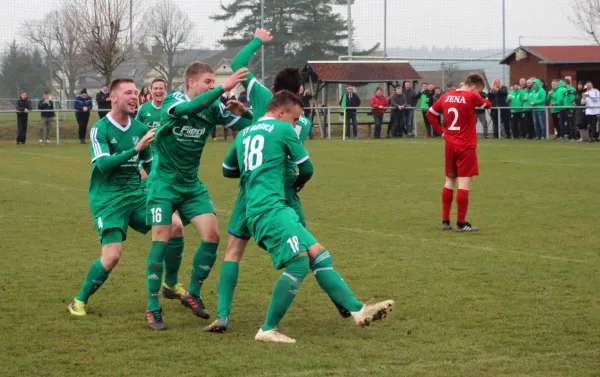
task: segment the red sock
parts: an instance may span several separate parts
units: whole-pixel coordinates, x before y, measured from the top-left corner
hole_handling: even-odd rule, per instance
[[[457,223],[466,223],[466,217],[468,209],[469,191],[467,190],[459,189],[457,193]]]
[[[442,213],[443,221],[450,221],[450,213],[453,199],[454,195],[454,191],[445,187],[444,188],[442,192]]]

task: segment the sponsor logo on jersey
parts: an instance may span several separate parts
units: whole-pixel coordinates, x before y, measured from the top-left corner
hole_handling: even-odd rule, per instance
[[[147,115],[145,116],[150,117],[151,115],[151,113],[147,113]]]
[[[116,139],[114,138],[109,142],[112,144],[117,144],[118,143]]]
[[[203,126],[203,128],[196,128],[189,126],[185,125],[187,126],[173,128],[173,134],[174,134],[181,137],[187,138],[191,138],[196,139],[200,138],[205,134],[206,130]]]
[[[161,122],[159,121],[155,121],[153,122],[148,126],[151,128],[157,128],[161,126]]]
[[[445,103],[453,103],[466,104],[466,101],[464,97],[460,96],[447,96],[446,99]]]

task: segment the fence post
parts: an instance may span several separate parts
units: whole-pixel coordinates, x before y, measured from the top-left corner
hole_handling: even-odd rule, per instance
[[[413,120],[413,126],[414,134],[415,138],[418,138],[418,127],[417,114],[417,110],[416,106],[413,110],[413,117],[412,122]]]
[[[502,131],[501,114],[502,109],[497,109],[497,119],[498,137],[499,139],[502,138]]]
[[[56,117],[56,144],[59,145],[60,143],[60,112],[58,113]]]
[[[548,108],[546,106],[544,109],[545,114],[546,138],[546,139],[550,139],[549,120],[548,112]]]
[[[327,138],[330,139],[331,139],[331,114],[330,107],[327,107],[327,114],[328,134]]]

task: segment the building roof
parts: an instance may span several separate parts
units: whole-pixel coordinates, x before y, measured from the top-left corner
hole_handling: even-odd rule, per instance
[[[512,59],[519,50],[521,50],[536,56],[541,59],[542,64],[593,63],[600,63],[600,46],[596,45],[590,46],[522,46],[514,50],[500,62],[503,64],[508,64],[508,61]]]
[[[381,82],[390,82],[406,80],[420,79],[421,77],[409,63],[405,61],[376,61],[371,60],[367,61],[309,61],[308,65],[321,81],[331,83],[358,83]]]
[[[224,60],[230,63],[233,59],[244,46],[240,46],[236,47],[232,47],[215,54],[204,60],[204,62],[210,65],[214,69],[218,65]]]

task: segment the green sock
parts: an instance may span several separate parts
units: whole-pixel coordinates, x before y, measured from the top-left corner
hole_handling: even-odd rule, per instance
[[[203,282],[208,276],[216,260],[217,249],[219,244],[214,242],[210,242],[202,241],[195,254],[193,260],[193,265],[188,288],[188,293],[195,296],[200,296],[200,290]]]
[[[160,310],[159,293],[161,287],[164,264],[165,257],[168,247],[168,243],[159,241],[153,241],[147,258],[146,267],[146,272],[148,295],[148,309],[152,311]]]
[[[111,272],[104,269],[99,257],[91,265],[83,285],[76,299],[80,301],[87,302],[90,296],[94,294],[106,280]]]
[[[319,285],[330,297],[334,301],[351,312],[355,312],[360,311],[364,304],[357,300],[350,289],[341,277],[333,267],[331,257],[329,252],[324,250],[316,256],[311,265],[311,269]]]
[[[184,249],[184,237],[178,237],[176,238],[170,238],[168,245],[168,249],[165,256],[165,283],[170,287],[174,287],[178,282],[178,273],[181,266]]]
[[[266,319],[262,327],[262,331],[268,331],[278,327],[280,322],[295,298],[298,292],[300,284],[308,273],[309,269],[308,257],[304,256],[293,260],[288,263],[284,272],[277,281],[274,287],[271,301],[268,308]]]
[[[224,261],[221,267],[219,282],[217,283],[218,294],[217,315],[219,318],[228,317],[231,311],[231,309],[234,291],[238,281],[239,266],[239,262]]]

